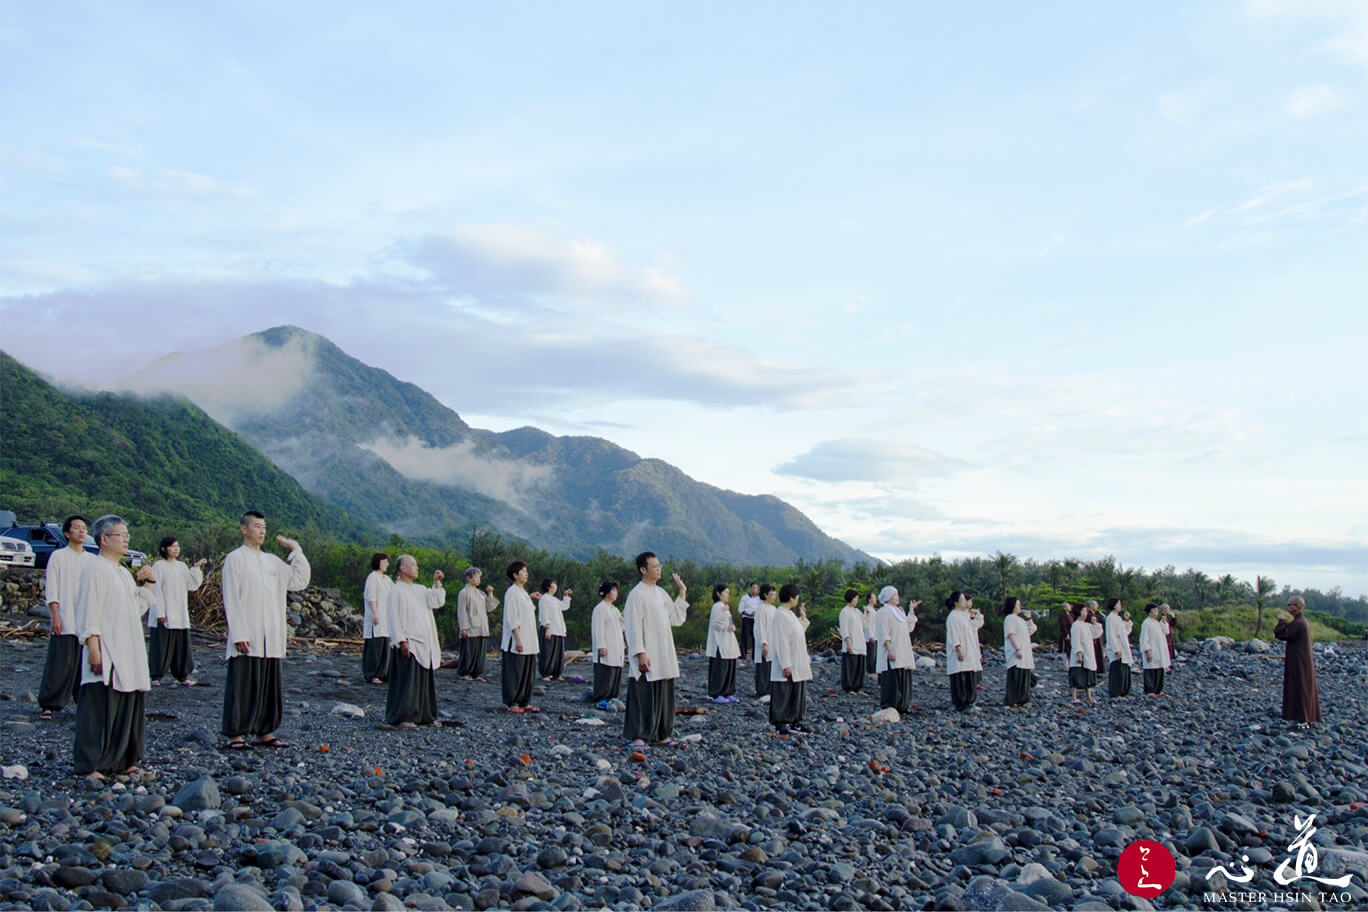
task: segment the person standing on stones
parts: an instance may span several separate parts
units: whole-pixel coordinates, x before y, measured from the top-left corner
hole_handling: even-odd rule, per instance
[[[708,657],[708,694],[714,703],[727,704],[739,702],[735,696],[737,663],[740,656],[740,649],[735,632],[735,626],[729,605],[730,589],[726,583],[716,583],[713,588],[714,602],[711,611],[705,653]]]
[[[969,610],[970,600],[967,594],[954,590],[945,602],[949,612],[946,625],[946,661],[953,706],[960,712],[971,710],[977,700],[978,678],[982,670],[981,649],[977,633],[984,621],[982,615]]]
[[[868,651],[862,612],[858,606],[859,592],[848,588],[845,592],[845,603],[838,616],[838,628],[842,643],[841,687],[847,693],[858,693],[863,690],[866,673],[866,662]]]
[[[771,625],[770,634],[772,679],[769,709],[770,720],[781,737],[793,731],[806,733],[812,730],[804,726],[807,682],[812,680],[812,670],[805,635],[809,622],[805,605],[799,605],[800,590],[796,584],[788,583],[779,592],[779,603]]]
[[[671,575],[678,593],[673,600],[658,584],[663,572],[662,564],[654,553],[648,551],[638,555],[635,561],[641,580],[629,593],[623,615],[625,634],[631,665],[624,730],[634,749],[642,749],[647,741],[657,745],[670,746],[675,712],[675,682],[680,672],[671,628],[685,623],[688,611],[687,588],[678,574]]]
[[[138,773],[137,763],[144,756],[145,700],[150,684],[141,620],[153,595],[135,584],[134,577],[119,563],[129,548],[128,526],[119,516],[105,515],[95,521],[92,531],[101,554],[84,563],[74,602],[73,630],[84,646],[80,660],[81,690],[77,703],[73,753],[75,774],[101,779],[115,773]],[[152,571],[145,567],[138,571],[138,580],[152,579]]]
[[[1127,622],[1122,613],[1122,603],[1119,598],[1113,597],[1107,600],[1106,605],[1108,611],[1105,628],[1106,632],[1106,654],[1110,661],[1108,668],[1109,676],[1109,698],[1128,697],[1131,692],[1131,666],[1133,662],[1133,655],[1127,629]]]
[[[894,708],[901,716],[911,709],[911,690],[915,656],[910,636],[918,621],[913,611],[919,602],[913,601],[905,613],[900,606],[900,594],[894,586],[883,586],[877,595],[881,605],[877,618],[878,642],[877,669],[881,709]]]
[[[521,561],[514,561],[507,566],[506,575],[511,583],[504,597],[501,644],[502,656],[501,682],[502,698],[510,713],[517,714],[541,712],[531,704],[536,657],[539,652],[536,612],[533,602],[525,589],[529,576],[527,565]]]
[[[1023,707],[1029,702],[1034,665],[1032,637],[1037,629],[1037,625],[1024,610],[1021,599],[1014,597],[1004,599],[1004,654],[1007,671],[1005,690],[1005,705],[1010,708]]]
[[[83,550],[90,524],[82,515],[72,515],[63,520],[62,530],[67,539],[67,546],[50,554],[45,573],[45,598],[50,614],[50,633],[43,672],[37,698],[41,711],[40,720],[50,720],[54,712],[61,711],[76,695],[82,679],[81,642],[77,634],[74,605],[82,571],[95,556]]]
[[[197,683],[189,677],[194,668],[190,637],[188,594],[199,589],[204,583],[203,568],[208,561],[203,557],[190,567],[179,560],[181,548],[176,537],[168,536],[161,539],[158,548],[161,558],[150,567],[156,583],[150,588],[151,606],[148,615],[149,643],[148,658],[152,686],[158,686],[168,670],[181,685],[191,686]]]
[[[254,509],[243,514],[240,524],[243,545],[228,554],[222,569],[222,593],[227,626],[227,645],[225,653],[228,663],[221,730],[232,750],[243,750],[249,746],[244,736],[254,734],[257,747],[289,747],[288,743],[273,735],[283,717],[282,661],[287,647],[287,592],[306,589],[311,575],[311,568],[297,541],[277,535],[275,541],[288,551],[287,561],[262,550],[267,532],[265,516]]]
[[[740,643],[743,658],[751,656],[755,653],[754,622],[756,611],[760,602],[759,589],[759,584],[751,581],[745,595],[741,596],[738,606],[738,610],[742,621]]]
[[[539,670],[543,681],[561,680],[563,670],[567,630],[564,619],[564,611],[570,608],[572,589],[565,588],[563,599],[557,597],[559,582],[553,576],[541,580],[538,607],[539,624],[543,639],[539,656]]]
[[[1301,596],[1292,596],[1287,604],[1288,614],[1280,613],[1274,632],[1275,637],[1286,642],[1281,718],[1306,725],[1322,720],[1319,702],[1312,648],[1313,640],[1308,621],[1304,616],[1305,602]]]
[[[1098,673],[1094,640],[1102,634],[1101,626],[1092,622],[1090,611],[1085,604],[1080,603],[1074,606],[1074,621],[1070,630],[1070,638],[1071,650],[1069,658],[1069,676],[1073,702],[1079,702],[1078,698],[1080,690],[1086,697],[1088,702],[1092,702],[1092,688],[1096,685]]]
[[[591,648],[594,656],[592,693],[591,697],[600,711],[610,709],[610,700],[617,699],[620,693],[622,672],[626,657],[622,612],[614,605],[619,595],[618,582],[611,580],[604,580],[599,587],[600,601],[595,607],[591,620]]]
[[[363,648],[362,661],[363,679],[374,686],[387,682],[390,671],[390,646],[389,627],[386,609],[393,582],[387,575],[389,556],[384,553],[374,553],[370,562],[371,571],[365,582],[363,594]]]
[[[433,613],[445,604],[446,592],[442,584],[444,573],[439,569],[433,572],[433,586],[425,588],[417,585],[418,567],[415,557],[401,554],[397,562],[397,578],[388,596],[385,612],[389,625],[392,655],[386,706],[386,723],[393,726],[412,727],[429,724],[438,728],[435,673],[442,663],[440,637]]]
[[[1062,606],[1058,621],[1058,630],[1057,643],[1059,653],[1065,657],[1066,667],[1068,666],[1069,646],[1069,636],[1074,617],[1072,604],[1066,601]]]
[[[1143,690],[1146,695],[1155,696],[1163,695],[1165,673],[1170,664],[1170,658],[1162,624],[1159,618],[1161,606],[1152,602],[1145,605],[1146,617],[1141,626],[1139,645],[1141,651],[1143,672]]]
[[[1104,636],[1094,638],[1093,645],[1095,666],[1099,677],[1107,666],[1103,642]],[[1087,619],[1090,624],[1105,625],[1105,619],[1100,611],[1096,600],[1087,600]],[[1105,626],[1102,631],[1105,635]]]
[[[1176,615],[1170,605],[1162,602],[1159,609],[1159,618],[1163,629],[1169,660],[1169,668],[1175,667],[1176,659],[1175,631],[1177,624]]]
[[[754,632],[755,697],[762,702],[768,702],[770,694],[771,669],[768,642],[769,628],[776,610],[774,604],[777,593],[774,585],[766,583],[760,586],[758,592],[759,602],[755,611]]]
[[[459,592],[457,598],[457,617],[460,637],[458,663],[458,673],[462,680],[486,681],[484,671],[490,633],[489,614],[498,608],[499,600],[493,595],[492,586],[482,586],[482,569],[471,566],[464,573],[465,584]]]
[[[871,590],[863,611],[863,630],[866,643],[865,670],[868,675],[876,676],[878,631],[877,622],[879,604],[876,590]]]

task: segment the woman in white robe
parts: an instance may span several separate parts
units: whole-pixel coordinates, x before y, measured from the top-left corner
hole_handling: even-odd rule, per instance
[[[463,681],[485,681],[484,672],[490,633],[489,614],[499,607],[499,600],[493,595],[492,586],[483,585],[482,569],[471,566],[464,572],[465,584],[457,594],[457,614],[459,633],[458,674]]]
[[[1101,626],[1089,620],[1090,614],[1086,605],[1078,603],[1075,607],[1075,618],[1070,630],[1069,677],[1073,700],[1077,703],[1080,691],[1086,696],[1088,703],[1092,701],[1092,689],[1097,681],[1096,654],[1093,641],[1103,632]]]
[[[1161,605],[1150,603],[1145,606],[1146,618],[1142,623],[1139,644],[1142,660],[1143,691],[1147,696],[1163,696],[1165,676],[1171,661],[1164,629],[1160,616]]]
[[[900,592],[891,585],[882,588],[877,595],[881,605],[876,621],[878,639],[877,668],[881,709],[894,708],[900,715],[905,714],[911,709],[912,677],[916,659],[911,636],[918,620],[912,610],[904,611],[900,605]],[[920,603],[912,602],[909,609]]]
[[[386,724],[406,728],[421,725],[439,726],[434,673],[442,664],[441,643],[434,612],[445,604],[446,592],[441,583],[444,578],[443,570],[434,570],[432,587],[422,587],[417,584],[418,565],[412,555],[401,555],[397,562],[398,578],[390,590],[386,607],[392,651],[386,710]]]
[[[1133,663],[1133,655],[1128,635],[1127,622],[1122,613],[1122,604],[1119,598],[1111,597],[1106,602],[1107,614],[1105,624],[1105,648],[1108,661],[1108,692],[1110,698],[1127,697],[1131,691],[1131,667]]]
[[[390,641],[386,616],[386,608],[393,583],[387,574],[389,559],[387,554],[375,553],[370,560],[371,571],[365,581],[363,593],[363,644],[362,663],[363,679],[374,686],[387,682],[390,670]]]
[[[160,686],[160,681],[169,671],[180,684],[190,686],[196,683],[190,676],[194,668],[190,639],[190,625],[188,594],[200,588],[204,581],[203,567],[208,562],[203,557],[191,567],[178,559],[182,548],[176,538],[168,536],[161,540],[158,550],[162,557],[150,566],[155,580],[150,588],[152,597],[147,620],[149,633],[148,656],[152,686]]]
[[[728,584],[718,583],[713,586],[714,603],[711,610],[705,652],[709,660],[708,679],[708,694],[714,703],[727,704],[739,702],[735,696],[737,663],[742,653],[735,633],[736,629],[729,605],[730,592]]]
[[[542,639],[538,661],[540,674],[543,681],[548,682],[562,678],[567,630],[563,613],[571,607],[572,589],[566,588],[562,596],[558,596],[559,581],[552,576],[541,580],[538,607],[538,616]]]
[[[807,682],[812,680],[811,662],[807,647],[805,632],[809,625],[805,605],[799,605],[799,588],[795,583],[784,584],[779,593],[779,601],[769,630],[769,642],[771,649],[771,700],[769,706],[770,720],[781,737],[794,732],[811,732],[802,722],[805,716]]]
[[[767,641],[775,610],[776,588],[771,584],[766,583],[761,586],[759,591],[760,601],[756,608],[754,626],[755,694],[756,698],[763,702],[767,702],[770,694],[771,666]]]
[[[946,661],[953,707],[959,711],[969,711],[977,701],[978,681],[982,671],[981,649],[977,632],[984,623],[983,615],[970,609],[971,600],[967,594],[955,590],[945,602],[949,611],[946,623]]]
[[[1032,637],[1038,627],[1024,611],[1021,599],[1009,596],[1004,602],[1004,652],[1007,671],[1005,705],[1011,708],[1023,707],[1029,702],[1034,664]]]
[[[610,709],[609,701],[619,697],[625,657],[625,639],[622,614],[615,604],[619,594],[618,582],[611,580],[604,580],[598,589],[601,599],[594,609],[591,620],[591,647],[593,654],[593,688],[591,696],[599,710]]]
[[[535,606],[525,589],[529,576],[527,565],[521,561],[513,561],[505,571],[510,585],[505,595],[501,642],[502,657],[501,682],[502,700],[512,714],[535,713],[541,711],[530,704],[536,659],[540,649]]]
[[[847,693],[860,693],[865,684],[868,643],[864,630],[864,617],[858,605],[859,593],[853,589],[847,589],[845,593],[846,602],[838,616],[838,629],[842,645],[841,687]]]

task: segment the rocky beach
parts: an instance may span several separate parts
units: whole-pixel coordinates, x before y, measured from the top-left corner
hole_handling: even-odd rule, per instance
[[[777,739],[762,705],[749,700],[749,667],[738,675],[743,703],[717,707],[706,700],[706,659],[683,656],[679,704],[706,712],[677,716],[676,746],[634,758],[621,737],[622,712],[594,710],[583,682],[537,684],[537,715],[509,716],[500,703],[496,658],[485,684],[438,672],[441,729],[393,730],[382,725],[385,689],[362,683],[357,656],[296,648],[285,664],[285,748],[225,752],[218,731],[225,671],[221,646],[196,646],[198,687],[155,687],[147,698],[147,774],[95,786],[71,775],[72,711],[40,723],[33,695],[42,672],[44,638],[0,641],[0,766],[0,908],[280,909],[579,909],[910,909],[1363,908],[1368,898],[1368,655],[1359,644],[1316,649],[1323,722],[1306,731],[1278,719],[1282,655],[1279,644],[1185,644],[1162,699],[1132,698],[1071,704],[1058,657],[1041,651],[1033,700],[1023,712],[1003,708],[1001,655],[987,649],[979,709],[963,716],[952,712],[943,667],[917,669],[916,708],[897,723],[873,723],[878,698],[838,693],[839,665],[829,654],[816,656],[807,714],[814,733]],[[1118,856],[1138,839],[1155,840],[1173,853],[1176,879],[1154,902],[1127,894],[1118,879]],[[1274,878],[1281,861],[1297,857],[1295,815],[1315,814],[1316,877],[1351,876],[1342,890],[1307,880],[1285,887]],[[589,667],[572,662],[566,673],[588,679]]]

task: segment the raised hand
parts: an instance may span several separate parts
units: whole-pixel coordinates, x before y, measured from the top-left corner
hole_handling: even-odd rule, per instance
[[[277,534],[276,539],[277,543],[279,544],[288,551],[292,551],[296,550],[300,547],[298,541]]]

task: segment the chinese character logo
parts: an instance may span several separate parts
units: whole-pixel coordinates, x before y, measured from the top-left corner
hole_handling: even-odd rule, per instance
[[[1163,845],[1153,841],[1141,840],[1132,843],[1123,851],[1118,862],[1117,875],[1119,881],[1125,890],[1132,895],[1149,899],[1159,895],[1173,883],[1176,868],[1173,856]]]
[[[1289,853],[1295,853],[1293,858],[1284,859],[1274,873],[1275,880],[1281,885],[1286,886],[1303,877],[1329,886],[1346,887],[1353,875],[1345,875],[1339,878],[1324,878],[1313,876],[1318,866],[1318,851],[1310,841],[1317,829],[1312,825],[1315,818],[1315,814],[1309,814],[1304,821],[1299,815],[1294,815],[1295,826],[1300,831],[1297,837],[1288,847]]]

